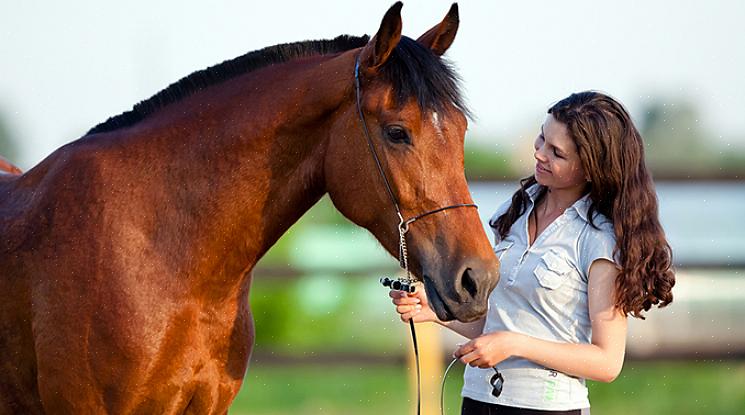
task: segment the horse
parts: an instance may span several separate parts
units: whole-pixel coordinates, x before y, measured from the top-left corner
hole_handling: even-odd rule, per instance
[[[472,203],[464,174],[463,147],[468,111],[460,94],[457,75],[442,56],[453,42],[459,23],[457,5],[453,5],[444,19],[416,40],[402,36],[401,2],[387,10],[374,37],[341,36],[331,40],[307,41],[268,47],[193,73],[123,113],[105,120],[80,138],[61,147],[24,174],[10,175],[0,183],[0,398],[0,413],[160,413],[226,413],[246,374],[254,337],[249,295],[253,266],[286,230],[326,193],[343,216],[370,231],[391,255],[399,257],[403,219],[421,216],[408,230],[408,267],[423,284],[437,315],[444,320],[474,321],[485,313],[487,296],[498,280],[498,264]]]

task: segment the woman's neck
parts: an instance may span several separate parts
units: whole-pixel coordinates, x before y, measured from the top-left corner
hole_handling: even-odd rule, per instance
[[[585,194],[585,186],[583,184],[575,187],[558,189],[548,187],[544,196],[539,202],[543,207],[543,212],[551,212],[560,214],[570,207]]]

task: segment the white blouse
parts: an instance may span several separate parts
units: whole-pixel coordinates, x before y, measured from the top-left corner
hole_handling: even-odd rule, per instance
[[[540,234],[532,246],[528,245],[528,220],[541,186],[536,184],[527,189],[530,200],[525,211],[512,226],[508,235],[502,241],[495,228],[495,251],[500,261],[500,281],[490,295],[484,333],[496,331],[512,331],[551,341],[570,343],[591,343],[591,325],[588,307],[587,285],[590,265],[597,259],[606,259],[614,262],[615,237],[612,223],[602,214],[596,213],[593,218],[594,227],[588,221],[589,195],[579,199]],[[542,410],[572,410],[590,407],[585,380],[551,370],[527,360],[519,358],[510,358],[497,365],[504,378],[503,392],[498,399],[492,396],[489,380],[494,373],[493,369],[466,368],[462,395],[475,400],[509,406]],[[508,209],[512,200],[507,200],[492,217],[491,224]]]

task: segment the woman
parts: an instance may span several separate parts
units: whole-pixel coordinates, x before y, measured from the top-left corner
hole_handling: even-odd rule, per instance
[[[464,377],[462,414],[516,414],[551,413],[577,414],[590,406],[584,378],[609,383],[618,376],[623,364],[628,314],[639,318],[654,305],[661,307],[671,303],[674,277],[671,267],[671,251],[659,222],[655,190],[644,161],[643,142],[629,115],[620,103],[600,92],[588,91],[570,95],[551,107],[534,144],[536,162],[534,175],[521,181],[521,188],[498,209],[490,221],[496,240],[495,251],[500,260],[500,281],[489,297],[489,312],[481,320],[469,323],[439,321],[428,305],[426,295],[421,291],[411,294],[394,291],[390,294],[403,322],[436,322],[471,339],[453,354],[468,365]],[[490,381],[495,365],[504,378],[503,392],[497,397],[493,396]]]

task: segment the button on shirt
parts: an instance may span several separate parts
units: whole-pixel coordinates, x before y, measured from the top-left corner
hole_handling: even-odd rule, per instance
[[[582,197],[556,219],[538,236],[533,245],[529,246],[528,221],[541,187],[537,183],[526,190],[530,200],[525,211],[512,226],[508,235],[502,241],[495,228],[495,251],[500,261],[500,280],[490,295],[484,333],[499,331],[511,331],[550,341],[568,343],[591,343],[591,325],[588,307],[588,278],[590,265],[597,259],[613,260],[615,241],[613,226],[606,217],[598,213],[593,216],[593,226],[588,219],[589,196]],[[489,380],[494,373],[493,369],[466,368],[462,395],[479,401],[524,408],[544,410],[572,410],[590,407],[585,380],[551,370],[525,359],[512,357],[500,363],[498,368],[504,377],[503,391],[499,398],[492,397]],[[507,200],[490,219],[491,224],[508,209],[512,200]]]

